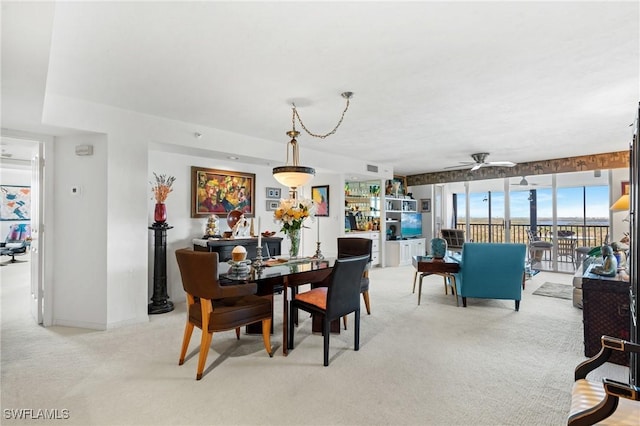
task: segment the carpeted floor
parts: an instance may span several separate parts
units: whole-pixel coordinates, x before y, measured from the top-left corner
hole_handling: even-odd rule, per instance
[[[550,282],[544,282],[538,289],[533,292],[533,295],[537,295],[558,298],[563,299],[572,300],[572,294],[573,290],[572,285]]]
[[[182,294],[170,295],[177,307],[173,312],[149,317],[149,322],[105,331],[96,331],[57,326],[44,328],[34,324],[29,312],[28,263],[0,267],[1,325],[1,411],[24,408],[68,410],[68,420],[38,420],[37,424],[92,425],[518,425],[566,425],[574,367],[585,359],[583,352],[582,311],[563,300],[549,297],[533,297],[531,292],[544,282],[569,282],[572,276],[542,272],[526,282],[519,313],[514,310],[513,301],[468,299],[468,308],[457,307],[452,295],[445,295],[441,276],[425,277],[421,305],[417,306],[417,294],[412,294],[413,267],[372,268],[370,293],[372,314],[362,316],[359,352],[353,350],[353,315],[349,319],[350,328],[330,338],[330,367],[322,367],[322,337],[311,333],[310,319],[302,317],[295,338],[295,347],[286,358],[282,354],[282,296],[276,295],[272,359],[265,353],[260,336],[242,335],[238,342],[233,331],[214,334],[202,381],[194,380],[201,332],[194,332],[185,364],[178,367],[178,356],[185,323],[185,305]],[[628,368],[605,363],[606,376],[620,381],[628,377]],[[3,418],[2,424],[32,424],[36,422]]]

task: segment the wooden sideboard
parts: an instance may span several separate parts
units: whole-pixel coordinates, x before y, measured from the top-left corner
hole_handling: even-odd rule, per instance
[[[218,252],[220,262],[228,262],[231,258],[231,253],[234,247],[239,245],[245,247],[248,259],[255,259],[257,247],[258,237],[254,238],[224,239],[211,239],[207,240],[201,239],[194,239],[193,243],[195,251]],[[267,238],[263,237],[262,242],[263,249],[262,250],[264,259],[265,258],[281,255],[281,244],[282,238],[278,237],[271,237]]]
[[[601,346],[600,339],[602,335],[606,335],[626,340],[630,340],[630,327],[631,323],[630,308],[630,283],[623,280],[620,276],[611,278],[585,273],[582,280],[582,295],[584,336],[585,356],[592,357],[600,351]],[[629,355],[621,352],[614,352],[608,361],[618,364],[629,366]]]

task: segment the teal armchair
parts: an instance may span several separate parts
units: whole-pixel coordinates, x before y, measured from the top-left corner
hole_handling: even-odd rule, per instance
[[[464,243],[463,246],[459,272],[455,274],[455,283],[458,297],[462,297],[463,307],[466,307],[466,298],[504,299],[515,301],[515,310],[518,311],[520,303],[525,270],[526,245],[515,243]]]

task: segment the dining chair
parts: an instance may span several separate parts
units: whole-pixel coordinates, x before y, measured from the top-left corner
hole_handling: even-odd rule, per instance
[[[289,317],[287,345],[288,349],[294,349],[294,327],[298,308],[322,317],[322,332],[324,339],[324,366],[329,366],[329,348],[330,322],[351,313],[355,315],[354,336],[354,350],[359,351],[360,313],[360,286],[362,276],[369,261],[368,255],[343,258],[336,260],[330,276],[328,278],[326,287],[317,287],[305,292],[296,294],[289,304]]]
[[[204,367],[212,339],[213,333],[236,329],[236,339],[240,339],[240,327],[261,321],[264,346],[269,356],[273,356],[270,341],[270,335],[272,319],[272,304],[271,300],[254,295],[258,287],[255,283],[247,284],[221,286],[218,277],[218,252],[197,252],[190,249],[180,249],[175,252],[187,301],[187,318],[179,361],[179,365],[183,364],[194,327],[201,329],[201,340],[196,378],[198,381],[202,378]]]
[[[369,260],[362,275],[360,291],[362,295],[366,310],[368,315],[371,314],[369,294],[369,286],[370,282],[369,277],[369,272],[371,265],[372,240],[367,238],[358,238],[345,237],[337,239],[338,252],[337,257],[339,259],[356,256],[369,255]],[[343,317],[344,328],[347,329],[347,316]]]

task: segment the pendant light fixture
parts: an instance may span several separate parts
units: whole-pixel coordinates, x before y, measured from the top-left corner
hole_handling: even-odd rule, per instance
[[[340,119],[335,127],[329,132],[325,134],[314,134],[308,130],[302,121],[294,103],[292,107],[292,130],[285,133],[292,139],[287,145],[287,158],[285,166],[274,167],[272,172],[275,179],[281,184],[290,188],[290,198],[297,199],[297,188],[305,185],[311,181],[315,175],[315,169],[307,166],[301,166],[299,163],[299,151],[297,139],[300,133],[295,128],[296,118],[304,130],[311,136],[323,139],[335,133],[342,122],[345,114],[349,107],[349,101],[353,94],[352,92],[344,92],[340,95],[346,99],[346,105]],[[289,164],[289,151],[291,148],[291,164]]]

